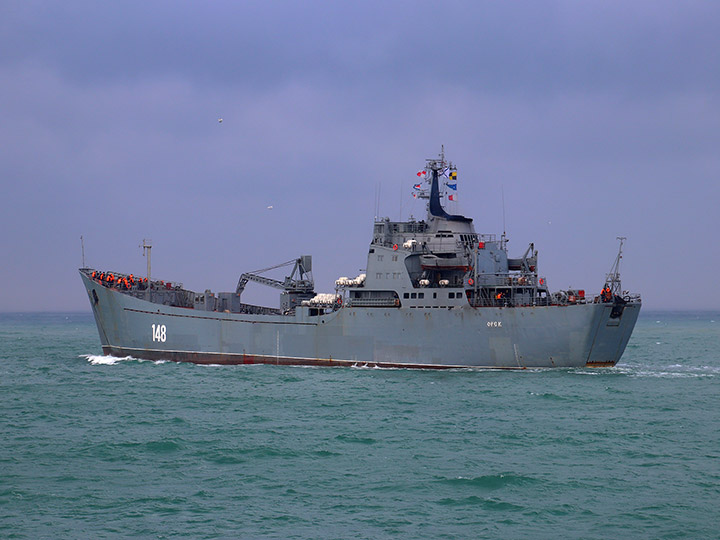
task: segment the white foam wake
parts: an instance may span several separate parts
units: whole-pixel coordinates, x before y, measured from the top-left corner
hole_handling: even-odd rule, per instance
[[[648,364],[647,363],[632,365],[623,365],[612,368],[613,372],[620,373],[633,377],[650,378],[712,378],[720,376],[720,366],[672,364],[668,365],[660,364]]]
[[[98,355],[86,354],[84,355],[80,355],[80,358],[85,358],[90,364],[95,365],[114,365],[122,361],[135,360],[139,360],[130,356],[122,357],[116,357],[108,355]]]

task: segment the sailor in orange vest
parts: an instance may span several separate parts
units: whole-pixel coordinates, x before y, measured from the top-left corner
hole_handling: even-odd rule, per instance
[[[603,289],[601,294],[604,302],[610,302],[612,299],[612,293],[610,287],[606,283],[606,285]]]

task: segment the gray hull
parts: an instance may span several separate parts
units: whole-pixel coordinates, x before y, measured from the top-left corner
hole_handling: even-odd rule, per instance
[[[211,364],[252,364],[256,363],[341,366],[362,365],[385,367],[446,368],[468,367],[479,368],[602,367],[615,365],[623,354],[639,314],[640,303],[628,302],[619,318],[611,318],[612,305],[601,303],[516,307],[473,307],[464,300],[447,307],[412,305],[385,307],[343,307],[329,313],[314,315],[309,307],[298,307],[292,315],[259,315],[197,310],[152,303],[101,285],[81,271],[82,280],[88,292],[104,353],[117,356]]]

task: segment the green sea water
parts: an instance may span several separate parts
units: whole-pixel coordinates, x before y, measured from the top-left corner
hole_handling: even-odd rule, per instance
[[[410,538],[414,539],[507,538],[720,538],[720,313],[644,313],[617,368],[520,371],[438,371],[264,366],[202,366],[102,357],[95,324],[89,314],[0,314],[0,538]]]

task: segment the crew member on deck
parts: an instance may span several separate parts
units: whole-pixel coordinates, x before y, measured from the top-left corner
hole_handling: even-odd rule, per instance
[[[606,284],[602,291],[601,295],[604,302],[611,302],[612,300],[612,293],[610,287]]]

